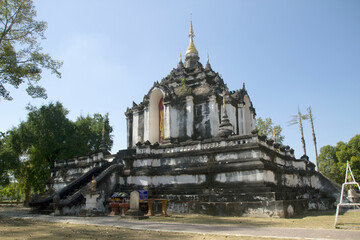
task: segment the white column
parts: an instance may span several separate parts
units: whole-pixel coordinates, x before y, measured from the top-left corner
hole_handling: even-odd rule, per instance
[[[133,141],[132,141],[134,146],[137,142],[141,141],[139,140],[138,131],[139,117],[139,113],[136,109],[133,114]]]
[[[169,102],[164,103],[164,122],[165,139],[170,139],[170,106]]]
[[[132,137],[132,133],[133,129],[132,122],[133,119],[131,118],[133,117],[132,114],[130,114],[126,116],[127,126],[127,147],[130,148],[133,146]]]
[[[144,109],[144,142],[151,139],[149,139],[150,135],[150,123],[149,114],[149,110],[148,106],[145,106]]]
[[[194,111],[193,96],[187,96],[186,99],[186,115],[187,113],[186,122],[186,131],[187,137],[191,138],[193,134],[193,127],[194,115]]]

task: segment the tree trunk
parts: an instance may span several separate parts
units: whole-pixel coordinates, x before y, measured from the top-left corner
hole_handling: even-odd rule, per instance
[[[304,155],[306,155],[306,149],[304,136],[303,131],[302,117],[300,112],[298,113],[299,115],[299,122],[301,134],[302,148],[303,146]]]
[[[28,205],[29,201],[30,202],[31,186],[30,184],[26,183],[25,190],[25,196],[24,205]]]
[[[311,109],[311,107],[308,108],[308,109],[310,121],[311,122],[312,134],[314,144],[315,154],[316,163],[317,171],[319,171],[318,155],[317,150],[317,146],[315,133],[314,128],[313,119]]]

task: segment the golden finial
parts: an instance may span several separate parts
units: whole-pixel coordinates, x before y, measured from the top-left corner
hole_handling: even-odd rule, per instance
[[[180,50],[180,53],[179,62],[183,61],[182,60],[182,55]]]
[[[192,24],[192,13],[191,16],[190,27],[189,36],[192,40],[194,36],[195,37]]]
[[[193,42],[193,39],[195,35],[194,34],[192,23],[192,16],[191,14],[190,29],[189,33],[190,41],[188,48],[186,52],[186,55],[191,54],[198,55],[198,52]]]
[[[207,50],[207,63],[209,63],[209,55]]]

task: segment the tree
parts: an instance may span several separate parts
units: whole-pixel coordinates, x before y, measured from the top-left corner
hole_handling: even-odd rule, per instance
[[[24,188],[26,200],[29,200],[30,192],[32,188],[35,192],[40,192],[44,190],[46,183],[50,176],[50,173],[56,159],[68,158],[73,154],[71,146],[72,136],[75,133],[73,124],[66,116],[69,112],[58,102],[42,106],[38,108],[28,105],[27,110],[29,111],[27,121],[20,124],[17,129],[12,131],[12,146],[18,154],[21,163],[19,168],[15,172],[15,177],[20,181],[24,183]]]
[[[281,134],[282,129],[280,125],[274,125],[271,118],[267,118],[264,120],[260,117],[256,119],[256,126],[258,130],[260,135],[265,135],[270,138],[272,138],[276,141],[274,142],[282,143],[285,137],[282,135]]]
[[[21,122],[17,128],[12,129],[6,137],[6,139],[0,147],[0,163],[4,162],[6,165],[4,170],[0,172],[9,178],[9,174],[12,174],[20,184],[25,194],[25,199],[29,201],[30,191],[43,192],[45,188],[46,182],[50,177],[51,170],[54,166],[54,161],[87,155],[99,150],[102,137],[101,130],[103,125],[107,131],[105,134],[107,144],[111,149],[112,141],[111,137],[112,128],[109,124],[108,115],[94,114],[94,117],[79,118],[75,123],[71,121],[67,118],[68,111],[63,107],[60,102],[44,105],[39,108],[31,106],[27,106],[28,114],[27,121]],[[9,167],[9,161],[16,162],[17,166]],[[85,121],[79,119],[87,119]]]
[[[348,143],[339,142],[336,147],[337,151],[336,152],[336,156],[339,161],[338,164],[342,181],[343,182],[345,177],[346,169],[346,164],[348,160],[356,181],[360,181],[360,134],[359,134],[352,137]]]
[[[36,84],[41,80],[42,69],[48,69],[58,77],[61,77],[59,70],[63,62],[53,60],[48,54],[42,53],[42,49],[38,40],[45,39],[44,35],[47,25],[45,21],[35,21],[36,13],[32,0],[4,0],[0,2],[0,99],[12,100],[7,84],[17,88],[26,81],[28,86],[26,90],[29,95],[34,98],[47,98],[45,89]]]
[[[8,134],[5,134],[0,137],[0,186],[4,186],[9,184],[11,179],[10,180],[11,171],[19,166],[18,158],[18,154],[17,153],[11,145],[11,136],[8,132]]]
[[[75,123],[75,129],[76,133],[75,135],[76,139],[74,142],[79,155],[87,155],[98,150],[99,150],[101,144],[102,136],[102,129],[104,126],[105,132],[105,143],[110,151],[113,144],[113,142],[111,133],[113,130],[109,123],[109,118],[107,113],[104,117],[100,114],[94,114],[93,116],[87,115],[86,117],[82,116],[78,117]]]
[[[306,154],[306,149],[304,136],[303,129],[303,120],[307,120],[309,118],[308,114],[303,115],[300,111],[299,107],[298,109],[298,113],[297,115],[293,115],[291,120],[289,122],[289,126],[291,125],[295,125],[299,124],[300,131],[301,135],[301,140],[304,153],[305,156]]]
[[[308,107],[308,115],[310,120],[312,132],[313,142],[314,142],[315,156],[316,164],[318,172],[319,170],[318,156],[317,147],[316,138],[315,134],[313,118],[311,107]]]
[[[320,149],[320,154],[318,158],[319,166],[318,171],[327,177],[335,181],[340,183],[343,179],[339,176],[338,160],[336,156],[336,147],[330,146],[331,145],[326,145]]]
[[[348,160],[355,178],[358,182],[360,179],[360,133],[352,138],[346,143],[339,141],[335,147],[329,145],[325,146],[320,149],[319,160],[319,171],[326,176],[340,184],[344,182],[346,169],[346,165]]]

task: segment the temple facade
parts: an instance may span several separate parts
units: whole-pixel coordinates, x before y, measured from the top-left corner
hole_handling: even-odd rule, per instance
[[[180,53],[180,59],[177,67],[172,70],[167,77],[163,78],[160,82],[155,82],[153,86],[144,97],[142,102],[138,104],[134,103],[132,107],[127,109],[126,113],[127,125],[127,142],[129,148],[133,147],[138,143],[143,143],[148,141],[152,144],[164,144],[175,141],[180,142],[188,140],[203,139],[207,139],[215,137],[219,134],[219,128],[222,116],[226,113],[232,128],[232,134],[241,135],[250,134],[255,128],[255,118],[256,114],[244,83],[242,88],[235,91],[230,92],[220,75],[211,68],[208,56],[205,68],[199,61],[198,52],[193,41],[194,34],[192,24],[191,24],[189,33],[190,43],[186,52],[184,64]]]

